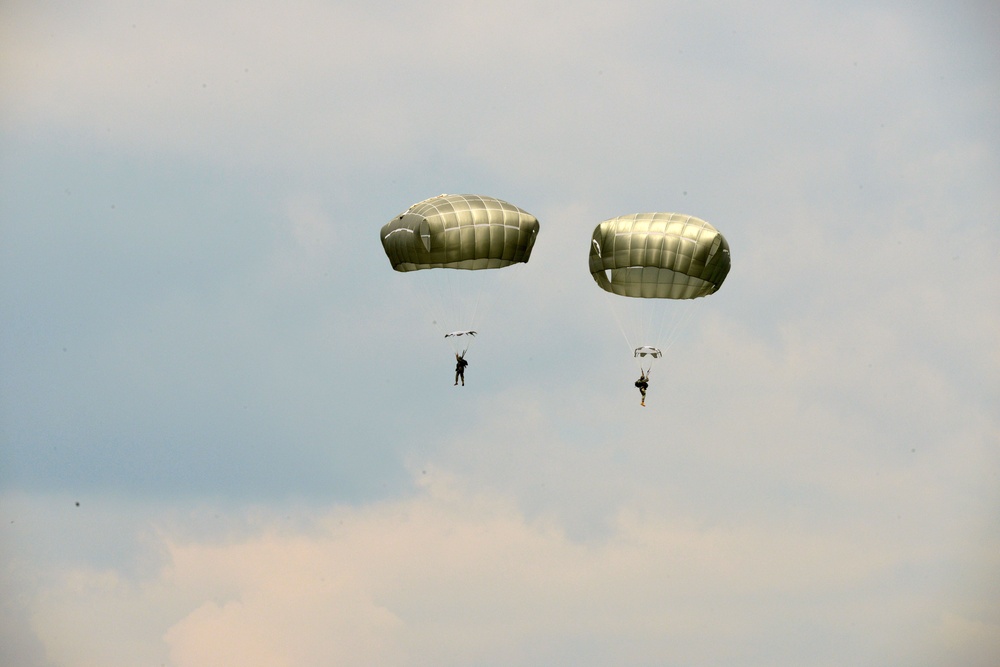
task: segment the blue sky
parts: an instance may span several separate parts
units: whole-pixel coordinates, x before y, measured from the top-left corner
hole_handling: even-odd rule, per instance
[[[14,1],[0,8],[0,660],[25,667],[101,665],[836,665],[994,665],[1000,653],[1000,270],[999,11],[988,4],[675,2],[179,3],[161,6],[102,0],[85,6]],[[731,243],[734,267],[721,292],[688,305],[696,311],[654,373],[645,409],[632,385],[636,371],[607,300],[585,269],[590,232],[605,218],[642,211],[678,211],[714,223]],[[377,238],[380,226],[417,201],[445,192],[497,196],[535,214],[542,227],[530,262],[496,277],[463,389],[453,388],[451,350],[429,319],[419,280],[391,271]]]

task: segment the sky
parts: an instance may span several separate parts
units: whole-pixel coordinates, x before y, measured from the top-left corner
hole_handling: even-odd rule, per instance
[[[255,666],[664,666],[996,665],[1000,657],[1000,13],[993,2],[522,1],[88,2],[8,0],[0,11],[0,663],[14,667]],[[645,408],[633,384],[638,371],[608,299],[586,272],[590,233],[605,218],[646,211],[676,211],[712,222],[730,241],[733,268],[720,292],[692,302],[677,336],[653,369]],[[379,242],[379,227],[418,201],[443,193],[475,193],[501,198],[535,215],[542,225],[529,263],[492,274],[464,387],[454,387],[452,351],[429,316],[423,278],[392,271]]]

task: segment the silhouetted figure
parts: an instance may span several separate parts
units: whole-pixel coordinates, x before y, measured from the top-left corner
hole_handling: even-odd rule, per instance
[[[464,376],[465,368],[468,364],[463,355],[456,354],[455,383],[453,383],[457,386],[460,378],[461,380],[462,386],[464,386]]]
[[[646,391],[648,387],[649,377],[648,371],[642,373],[639,379],[635,382],[635,386],[640,389],[641,397],[641,406],[645,407],[645,403]]]

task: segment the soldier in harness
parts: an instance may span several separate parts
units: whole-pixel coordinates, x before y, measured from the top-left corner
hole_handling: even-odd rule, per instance
[[[641,397],[641,406],[645,407],[645,403],[646,391],[648,387],[649,377],[649,371],[644,371],[641,375],[639,379],[635,382],[635,386],[640,389]]]
[[[462,386],[464,386],[464,375],[465,367],[469,364],[464,358],[464,352],[462,355],[456,354],[455,383],[453,383],[457,386],[460,378],[461,380]]]

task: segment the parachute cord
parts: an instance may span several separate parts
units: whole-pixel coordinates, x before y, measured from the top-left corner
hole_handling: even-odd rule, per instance
[[[478,317],[486,280],[484,278],[476,281],[478,283],[475,300],[469,325],[471,329],[475,329]]]
[[[475,283],[475,295],[474,300],[465,299],[473,304],[469,316],[468,325],[469,330],[476,330],[481,316],[484,317],[488,316],[489,298],[484,299],[484,294],[486,294],[488,284],[493,285],[496,281],[487,275],[473,275],[471,282]],[[474,341],[475,337],[471,335],[467,337],[468,341],[461,353],[463,357]],[[456,301],[461,301],[461,296],[456,289]]]
[[[477,276],[475,272],[452,269],[440,269],[431,271],[419,271],[410,276],[405,287],[406,292],[439,336],[447,338],[447,334],[459,329],[475,330],[476,321],[489,314],[491,299],[490,286],[496,287],[495,282],[484,276]],[[474,336],[448,338],[449,343],[454,353],[464,357],[474,342]]]
[[[692,319],[694,312],[693,304],[687,303],[682,304],[677,304],[685,311],[679,316],[674,318],[668,331],[664,345],[661,351],[665,352],[670,349],[679,338],[680,332],[686,330],[688,322]],[[663,328],[661,326],[661,335]]]
[[[623,324],[619,311],[615,304],[615,300],[618,296],[608,292],[605,292],[605,296],[609,301],[616,323],[626,343],[627,348],[630,354],[634,356],[635,345],[629,339],[624,325]]]
[[[441,295],[436,293],[432,290],[427,289],[427,285],[410,285],[410,292],[416,296],[418,302],[421,304],[424,315],[430,322],[434,329],[437,330],[443,337],[447,332],[444,317],[445,312],[444,303]]]

